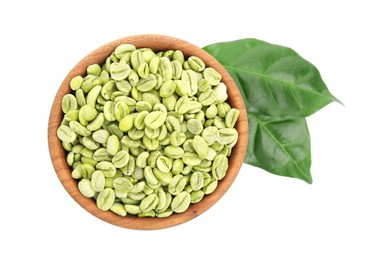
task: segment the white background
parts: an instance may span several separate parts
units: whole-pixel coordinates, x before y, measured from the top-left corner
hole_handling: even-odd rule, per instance
[[[223,1],[37,1],[2,1],[0,5],[0,47],[1,69],[0,134],[1,159],[0,216],[1,259],[127,259],[145,258],[150,259],[277,259],[380,259],[380,218],[379,121],[380,73],[379,8],[371,1],[245,1],[241,0]],[[139,231],[120,228],[101,221],[85,211],[68,195],[56,176],[49,157],[47,141],[47,130],[50,107],[60,84],[71,68],[86,54],[105,43],[126,36],[145,33],[164,34],[181,38],[201,47],[213,43],[251,37],[290,47],[317,66],[332,93],[346,105],[331,104],[308,118],[312,144],[312,172],[314,183],[309,185],[299,180],[276,176],[249,165],[244,165],[232,187],[216,205],[196,219],[176,227],[155,231]]]

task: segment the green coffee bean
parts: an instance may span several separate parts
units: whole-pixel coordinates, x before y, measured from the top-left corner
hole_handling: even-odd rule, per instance
[[[87,68],[87,73],[88,75],[92,75],[99,76],[101,72],[101,68],[99,64],[91,64],[93,65],[89,65]]]
[[[211,87],[210,83],[205,79],[202,79],[198,81],[198,91],[200,92],[204,92],[210,89]]]
[[[128,77],[128,80],[129,82],[132,87],[136,87],[139,81],[139,77],[137,72],[135,71],[133,69]]]
[[[74,154],[73,152],[69,152],[66,157],[66,161],[69,166],[72,166],[74,162]]]
[[[132,128],[132,129],[128,131],[128,136],[133,140],[137,140],[141,139],[144,135],[144,131],[142,130],[140,130],[136,128]]]
[[[160,145],[160,142],[156,139],[154,139],[150,138],[145,135],[144,135],[142,139],[142,142],[146,149],[150,151],[153,151],[158,149]]]
[[[122,44],[117,47],[116,46],[115,52],[115,56],[120,59],[121,58],[125,55],[130,52],[132,52],[137,49],[136,48],[134,45],[130,44]]]
[[[79,119],[79,110],[71,110],[67,112],[65,116],[65,118],[68,122],[73,121],[78,121]]]
[[[129,192],[132,190],[133,186],[133,185],[127,178],[123,177],[120,177],[113,180],[113,185],[115,193],[115,196],[119,198],[126,198]]]
[[[186,211],[190,204],[191,198],[189,193],[185,191],[182,192],[174,197],[171,204],[171,208],[174,212],[179,213]]]
[[[107,152],[112,155],[114,156],[120,149],[120,142],[117,136],[115,135],[111,135],[107,140]]]
[[[102,171],[106,178],[107,177],[111,177],[115,176],[116,172],[116,169],[114,165],[110,162],[105,161],[101,161],[96,165],[96,169]]]
[[[183,162],[188,165],[193,166],[200,164],[201,160],[197,154],[189,152],[185,152],[182,158]]]
[[[147,152],[142,152],[144,153],[140,153],[136,159],[136,166],[141,168],[145,168],[147,165],[147,160],[149,156],[149,153]]]
[[[164,154],[169,157],[174,159],[178,159],[182,157],[184,155],[184,151],[181,147],[173,146],[166,146],[164,149]]]
[[[189,119],[187,122],[187,130],[191,133],[195,135],[199,135],[203,130],[203,126],[201,122],[199,120],[193,119]]]
[[[124,207],[127,213],[135,215],[141,213],[141,210],[139,205],[135,205],[125,204]]]
[[[104,161],[111,161],[112,157],[107,151],[106,148],[100,148],[98,149],[94,152],[93,157],[94,160],[99,162]]]
[[[192,142],[193,147],[196,152],[198,155],[200,159],[204,159],[207,157],[208,153],[208,146],[205,140],[201,137],[197,135],[198,136],[195,136]]]
[[[157,84],[157,80],[155,76],[153,74],[149,74],[146,78],[139,80],[139,81],[136,86],[138,91],[145,92],[152,90]]]
[[[161,141],[165,139],[166,138],[168,134],[166,125],[164,123],[159,129],[160,132],[157,138],[157,140]]]
[[[143,192],[145,195],[149,195],[151,194],[158,189],[158,186],[154,186],[154,185],[147,184],[147,186],[146,184],[143,190]]]
[[[83,148],[81,151],[81,155],[85,157],[92,158],[93,156],[93,151],[87,148]]]
[[[200,94],[200,95],[198,99],[200,103],[204,106],[209,106],[214,103],[217,99],[217,96],[214,90],[210,89]]]
[[[128,162],[127,167],[123,173],[128,176],[132,175],[135,171],[136,168],[135,163],[135,158],[131,156],[130,157],[130,158]],[[125,168],[124,166],[123,168]]]
[[[95,141],[102,144],[106,143],[110,135],[109,132],[103,129],[100,129],[93,132],[92,137]]]
[[[105,102],[103,110],[104,116],[107,121],[114,121],[116,120],[115,113],[115,103],[111,101],[106,101],[108,102]]]
[[[138,113],[135,118],[134,120],[134,124],[135,128],[139,130],[143,130],[145,127],[145,121],[144,123],[145,117],[150,113],[147,111],[143,111],[139,113]]]
[[[150,194],[141,201],[140,208],[143,213],[148,212],[156,208],[157,205],[159,200],[157,195],[155,194]]]
[[[159,66],[159,57],[155,56],[157,57],[154,57],[150,60],[149,65],[149,71],[154,74],[156,74],[158,70]]]
[[[198,91],[198,79],[197,75],[194,71],[188,70],[189,71],[185,71],[188,73],[190,82],[190,96],[194,96]]]
[[[224,102],[228,97],[227,92],[227,88],[225,84],[221,82],[213,89],[216,97],[215,102],[220,103]]]
[[[183,71],[181,62],[177,60],[173,60],[172,63],[173,79],[179,80],[181,77]],[[174,92],[175,88],[173,91]]]
[[[112,135],[116,135],[120,140],[122,138],[124,134],[119,128],[117,124],[113,123],[110,124],[106,126],[106,130]]]
[[[118,215],[123,216],[121,217],[125,217],[127,215],[127,211],[125,209],[123,204],[119,203],[115,203],[111,206],[110,210]]]
[[[216,156],[213,162],[212,169],[212,175],[215,179],[220,180],[225,177],[227,169],[228,169],[228,160],[226,156],[222,154],[220,154]]]
[[[155,185],[159,185],[159,181],[155,176],[153,173],[152,169],[148,166],[147,165],[144,169],[144,176],[148,184]]]
[[[142,111],[149,112],[152,110],[152,106],[149,102],[145,101],[138,101],[136,104],[136,110],[139,112],[144,112]]]
[[[87,75],[84,79],[83,84],[82,82],[81,88],[85,94],[86,93],[87,93],[94,87],[101,84],[102,82],[100,78],[100,77],[93,75]]]
[[[144,189],[146,185],[146,183],[144,182],[137,182],[137,183],[133,185],[132,190],[131,188],[130,193],[135,194],[141,193]]]
[[[211,161],[213,161],[217,154],[215,150],[211,147],[208,147],[208,153],[205,159]]]
[[[200,72],[204,70],[205,69],[205,65],[203,61],[199,58],[194,56],[192,56],[188,59],[188,63],[191,69],[193,69],[195,71]]]
[[[112,162],[115,166],[116,168],[120,168],[124,167],[128,163],[130,156],[128,152],[124,150],[120,150],[122,151],[117,152],[113,158],[112,157]]]
[[[108,72],[109,71],[103,70],[102,70],[99,77],[100,77],[102,84],[104,84],[108,82],[109,80],[110,82],[110,76]]]
[[[84,105],[84,106],[80,108],[79,113],[79,118],[80,122],[85,121],[83,122],[92,121],[97,117],[98,114],[98,112],[95,108],[95,107],[88,105]]]
[[[211,68],[206,68],[203,72],[204,79],[208,81],[211,85],[215,86],[219,84],[222,78],[222,77],[215,69]]]
[[[74,95],[70,94],[67,94],[63,97],[61,107],[62,105],[62,110],[65,114],[66,113],[71,110],[76,110],[78,106],[77,100]]]
[[[233,128],[234,127],[236,123],[240,113],[238,109],[233,108],[231,109],[230,109],[226,115],[225,119],[225,123],[226,127],[231,128]]]
[[[99,192],[103,190],[105,186],[105,177],[102,171],[98,170],[94,171],[91,177],[91,185],[93,189],[95,192]]]
[[[192,114],[194,114],[200,112],[202,107],[202,104],[196,101],[190,101],[190,107],[188,111],[187,112],[187,113]],[[204,114],[202,118],[203,120],[204,118]]]
[[[165,113],[161,111],[155,111],[150,113],[145,117],[144,122],[146,126],[152,129],[156,129],[163,125],[165,122],[167,116],[166,113]]]
[[[132,128],[134,124],[134,120],[133,116],[129,115],[126,116],[120,120],[119,125],[119,129],[124,132],[128,132]]]
[[[123,102],[119,102],[115,103],[115,116],[116,120],[120,122],[120,121],[130,113],[129,108],[127,104]]]
[[[76,141],[77,136],[75,131],[74,131],[69,127],[65,125],[61,125],[58,129],[57,131],[57,135],[60,140],[64,142],[70,143],[74,142],[75,139]]]
[[[136,193],[134,193],[130,192],[129,194],[128,192],[128,197],[129,197],[134,200],[140,200],[140,201],[146,197],[146,194],[142,192]]]
[[[139,50],[135,50],[132,52],[131,59],[131,63],[134,70],[137,71],[140,66],[141,65],[145,63],[146,63],[143,55],[141,51]]]
[[[172,174],[176,175],[181,173],[184,167],[183,161],[179,159],[177,159],[173,161],[172,170]]]
[[[84,146],[80,144],[77,144],[71,147],[73,148],[71,150],[75,153],[81,153],[81,152],[84,147]]]
[[[169,132],[171,133],[175,131],[180,132],[181,128],[179,120],[173,116],[167,116],[166,123],[166,127],[168,131]]]
[[[162,101],[163,105],[165,106],[168,111],[174,111],[176,103],[176,97],[174,96],[168,96],[170,97],[163,98]]]
[[[217,127],[219,129],[226,128],[225,121],[224,119],[219,116],[216,116],[213,121],[213,125]]]
[[[82,142],[85,147],[91,150],[95,150],[99,148],[99,143],[98,143],[90,136],[86,137],[83,137]]]
[[[156,164],[157,168],[162,172],[167,173],[171,170],[172,166],[172,161],[168,158],[164,156],[159,156],[157,159]]]
[[[175,91],[177,86],[175,82],[173,80],[169,80],[164,82],[160,89],[160,93],[159,91],[161,97],[168,97],[172,95]]]
[[[162,75],[164,81],[166,81],[172,79],[173,73],[172,65],[171,64],[170,60],[166,57],[161,57],[159,61],[159,70],[161,71],[161,75]]]
[[[219,138],[218,142],[225,145],[231,143],[237,139],[237,137],[238,133],[237,133],[236,129],[232,128],[221,128],[223,129],[219,129],[220,138]]]
[[[140,65],[137,71],[139,76],[142,78],[147,78],[149,74],[149,65],[146,63],[144,63]]]
[[[84,80],[82,76],[78,75],[79,76],[75,76],[72,80],[71,78],[70,84],[70,88],[74,91],[78,90],[81,86]]]
[[[212,180],[208,185],[203,188],[203,190],[205,194],[205,195],[212,194],[210,193],[214,192],[218,185],[218,181],[216,180]]]
[[[120,63],[115,62],[111,64],[110,69],[111,78],[112,78],[115,80],[122,80],[127,78],[131,72],[131,69],[129,65],[124,62],[120,62]]]
[[[104,119],[104,115],[103,113],[99,113],[95,119],[90,123],[87,125],[87,129],[90,131],[95,131],[99,129],[100,129],[104,122],[105,118]]]
[[[96,201],[97,205],[98,208],[104,211],[109,210],[112,206],[115,200],[115,195],[114,190],[110,188],[105,188],[107,189],[102,190],[97,197]]]
[[[117,81],[116,84],[116,88],[120,91],[125,94],[129,94],[132,88],[131,84],[126,80],[120,80],[122,81]]]
[[[78,186],[79,190],[83,196],[90,198],[94,196],[95,196],[95,190],[92,188],[90,180],[86,179],[83,179],[79,181]]]
[[[83,136],[89,136],[91,135],[91,131],[90,131],[85,127],[78,122],[76,121],[70,121],[69,126],[76,134]],[[73,136],[65,129],[64,131],[66,135],[70,134],[71,138]]]
[[[183,71],[182,73],[181,80],[176,80],[174,81],[176,85],[175,93],[182,97],[182,96],[186,96],[190,94],[191,90],[190,85],[190,80],[189,76],[186,71]]]
[[[186,177],[180,174],[173,176],[172,180],[169,185],[168,188],[169,193],[173,195],[177,195],[181,193],[185,187],[187,182],[187,181]]]
[[[86,105],[86,98],[84,96],[83,88],[82,90],[81,88],[76,91],[75,92],[75,98],[77,101],[79,107],[81,107],[85,105]]]
[[[62,141],[62,145],[65,151],[69,152],[72,150],[72,146],[73,147],[71,143]],[[74,141],[76,140],[75,138]],[[58,136],[58,133],[57,134]]]
[[[166,185],[170,183],[172,181],[172,177],[170,173],[165,173],[161,171],[157,168],[154,168],[153,170],[153,174],[154,174],[156,178],[164,184]]]
[[[202,190],[199,190],[191,192],[191,203],[195,204],[196,203],[197,203],[202,200],[205,194]]]
[[[122,92],[120,91],[115,90],[117,91],[114,91],[111,95],[111,101],[115,102],[116,105],[115,99],[118,97],[122,97],[126,95]]]
[[[182,145],[185,141],[186,140],[186,136],[183,132],[177,131],[173,131],[170,135],[170,144],[174,146],[178,146]]]

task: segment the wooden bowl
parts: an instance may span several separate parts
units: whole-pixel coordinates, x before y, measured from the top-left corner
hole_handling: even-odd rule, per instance
[[[49,119],[48,130],[48,142],[51,159],[55,170],[58,177],[64,187],[74,200],[78,203],[86,210],[100,219],[117,226],[133,229],[148,230],[167,228],[173,226],[186,222],[198,216],[204,212],[217,202],[225,193],[234,181],[240,169],[244,159],[247,147],[248,129],[247,116],[244,103],[237,87],[228,73],[217,60],[197,46],[176,38],[160,35],[137,35],[119,39],[111,42],[93,51],[82,59],[69,73],[63,81],[59,89],[53,102]],[[219,182],[217,189],[211,194],[204,197],[199,203],[190,205],[186,212],[179,214],[173,213],[170,217],[164,218],[142,218],[135,216],[129,215],[122,217],[110,211],[101,211],[97,207],[94,199],[84,197],[79,191],[76,180],[71,177],[71,170],[66,161],[66,154],[56,133],[63,117],[63,113],[61,109],[61,101],[63,96],[71,91],[69,84],[71,79],[77,75],[85,76],[87,66],[95,63],[100,64],[104,63],[106,59],[114,50],[119,44],[128,43],[133,44],[137,47],[148,47],[156,51],[160,51],[172,49],[182,51],[186,58],[193,55],[200,57],[208,67],[212,67],[218,71],[222,76],[222,80],[227,86],[229,99],[227,100],[231,106],[240,110],[240,115],[236,125],[239,136],[238,142],[236,144],[229,159],[229,167],[225,178]]]

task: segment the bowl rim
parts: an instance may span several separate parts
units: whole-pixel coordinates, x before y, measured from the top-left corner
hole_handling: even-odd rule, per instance
[[[184,223],[200,215],[206,211],[218,201],[227,191],[232,184],[238,174],[244,160],[248,144],[248,126],[247,115],[243,99],[238,88],[225,68],[213,57],[205,51],[198,47],[184,40],[170,36],[155,34],[142,34],[124,37],[107,43],[89,53],[76,64],[66,76],[58,89],[51,108],[48,125],[48,144],[51,160],[56,173],[61,183],[72,198],[84,209],[96,217],[104,221],[117,226],[125,228],[141,230],[151,230],[167,228]],[[181,50],[185,57],[194,56],[200,57],[205,63],[207,67],[211,67],[218,71],[222,76],[222,82],[227,86],[228,102],[231,106],[239,109],[240,113],[238,120],[235,126],[238,132],[239,139],[233,149],[229,158],[229,165],[226,176],[218,182],[218,186],[213,193],[205,196],[200,202],[193,204],[184,212],[179,214],[175,213],[168,217],[164,218],[156,218],[140,217],[129,215],[125,217],[120,216],[110,211],[101,211],[97,207],[94,199],[84,197],[79,191],[76,180],[71,177],[71,170],[66,161],[66,152],[63,148],[56,134],[58,128],[63,118],[63,113],[61,109],[61,100],[64,95],[71,92],[69,84],[71,79],[77,75],[85,75],[87,66],[94,63],[103,64],[105,60],[114,50],[118,46],[124,43],[129,43],[134,45],[138,48],[146,47],[151,48],[155,51],[176,50]]]

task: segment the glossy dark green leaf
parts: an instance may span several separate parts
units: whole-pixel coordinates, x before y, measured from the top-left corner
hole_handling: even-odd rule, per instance
[[[248,111],[249,133],[249,139],[247,151],[245,158],[245,162],[249,164],[254,165],[277,175],[292,177],[301,179],[309,183],[313,183],[310,171],[311,161],[310,136],[305,118],[294,118],[290,119],[282,118],[276,118],[265,116],[259,116],[255,115],[251,112]]]
[[[316,67],[304,59],[290,48],[272,44],[255,39],[244,39],[240,40],[213,44],[203,48],[218,60],[228,71],[235,81],[238,86],[247,106],[256,114],[279,117],[304,117],[309,116],[323,107],[333,101],[338,101],[329,91],[322,79],[319,72]]]

